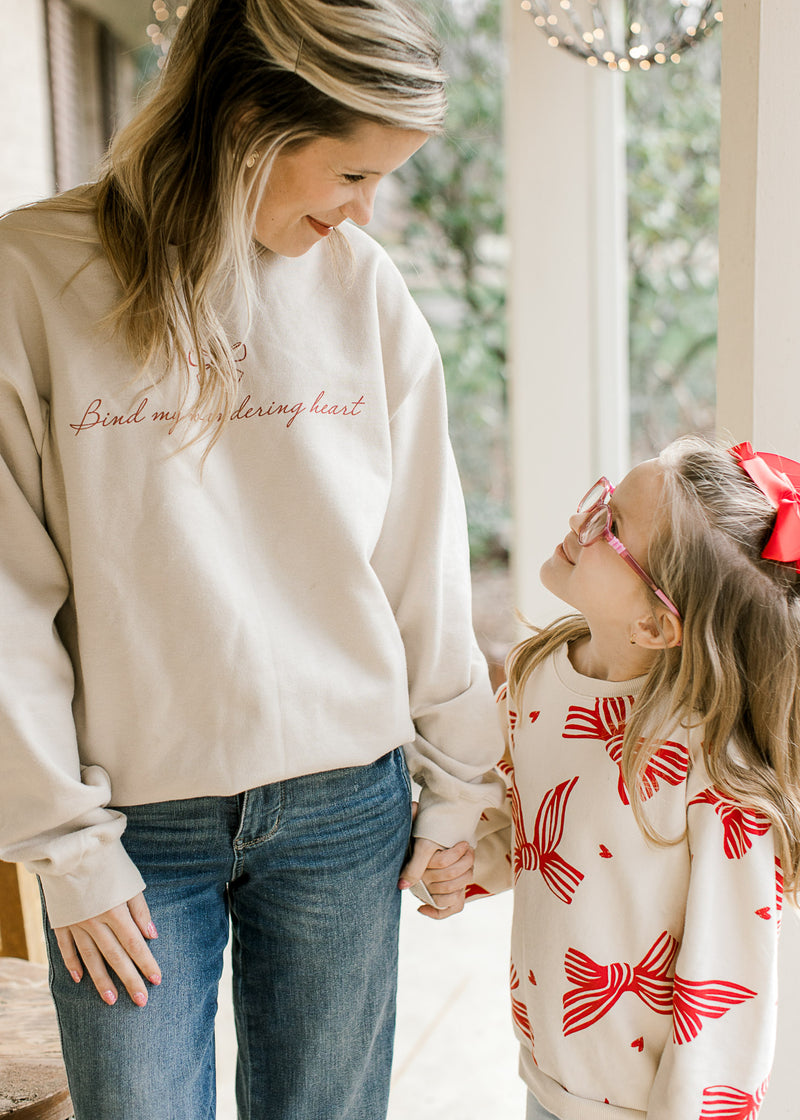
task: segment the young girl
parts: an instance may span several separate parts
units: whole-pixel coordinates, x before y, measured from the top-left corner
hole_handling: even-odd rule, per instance
[[[748,443],[724,452],[697,440],[681,440],[630,472],[616,490],[605,478],[594,485],[570,520],[570,530],[540,571],[543,585],[582,613],[564,617],[515,647],[508,661],[508,682],[498,694],[508,744],[500,769],[508,785],[507,806],[484,814],[469,897],[515,889],[510,982],[514,1027],[521,1045],[520,1072],[530,1091],[528,1118],[569,1120],[753,1120],[766,1091],[775,1040],[777,947],[783,891],[796,892],[800,857],[800,492],[800,463],[754,453]],[[428,888],[445,896],[447,874],[447,868],[426,874]]]

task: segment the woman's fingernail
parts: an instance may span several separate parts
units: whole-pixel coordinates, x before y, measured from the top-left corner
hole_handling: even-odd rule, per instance
[[[147,927],[146,932],[147,936],[151,939],[158,939],[158,934],[156,928],[152,920]]]
[[[147,997],[146,993],[142,992],[135,992],[132,997],[133,1002],[140,1007],[144,1007],[147,1002]]]
[[[70,975],[75,983],[79,983],[82,977],[80,972],[76,970],[70,970]]]
[[[398,889],[402,891],[407,889],[410,887],[410,883],[404,879],[400,879],[398,883]]]
[[[161,981],[161,976],[154,974],[148,978],[151,984],[155,986],[160,985]]]
[[[102,993],[102,997],[105,1002],[109,1005],[114,1005],[117,1000],[117,994],[113,991],[109,990]]]

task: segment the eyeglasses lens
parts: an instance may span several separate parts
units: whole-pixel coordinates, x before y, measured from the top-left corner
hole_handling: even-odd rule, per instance
[[[606,488],[602,482],[598,482],[588,491],[579,504],[578,509],[579,513],[585,512],[598,503],[603,502],[606,495]]]
[[[608,523],[608,512],[606,506],[601,506],[591,512],[588,512],[578,534],[578,539],[581,545],[589,545],[599,538],[603,533]]]

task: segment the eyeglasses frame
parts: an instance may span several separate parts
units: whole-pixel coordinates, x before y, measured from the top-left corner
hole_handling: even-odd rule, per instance
[[[610,528],[613,518],[608,502],[616,489],[605,476],[601,476],[588,490],[578,505],[577,511],[582,517],[581,527],[576,534],[579,544],[583,547],[588,547],[603,538],[651,590],[676,618],[681,619],[681,615],[677,608],[640,565]],[[606,514],[606,524],[589,540],[582,539],[583,531],[591,516],[597,513],[600,509],[604,509]],[[602,497],[584,509],[584,504],[597,487],[602,487],[603,491]]]

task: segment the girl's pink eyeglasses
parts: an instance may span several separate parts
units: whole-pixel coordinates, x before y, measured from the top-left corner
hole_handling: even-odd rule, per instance
[[[615,488],[606,477],[602,476],[590,489],[578,505],[577,512],[584,516],[577,535],[577,539],[581,546],[589,546],[601,538],[605,539],[620,556],[647,585],[667,608],[680,620],[681,616],[677,608],[637,562],[623,544],[611,531],[612,515],[608,504]]]

